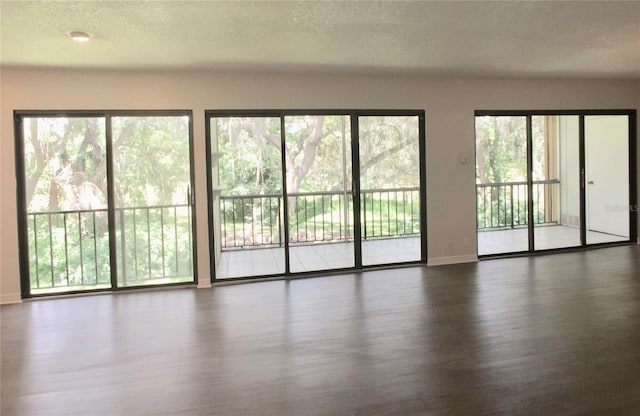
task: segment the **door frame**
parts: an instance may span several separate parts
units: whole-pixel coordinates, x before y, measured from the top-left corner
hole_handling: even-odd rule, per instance
[[[330,273],[348,273],[353,271],[389,267],[426,264],[427,258],[427,235],[426,158],[425,111],[402,109],[395,110],[375,109],[275,109],[250,110],[232,109],[230,110],[205,110],[205,135],[209,237],[209,261],[211,273],[211,283],[271,278],[295,278]],[[216,279],[216,264],[214,247],[215,241],[215,225],[213,199],[213,182],[211,177],[212,157],[211,119],[235,117],[279,117],[281,122],[282,192],[285,202],[289,193],[286,187],[285,138],[284,121],[287,116],[349,116],[351,129],[352,197],[352,210],[354,226],[354,267],[327,269],[313,271],[291,272],[290,267],[289,231],[288,226],[289,221],[287,204],[284,204],[284,226],[285,272],[280,274],[247,276]],[[420,247],[421,255],[419,260],[407,262],[370,265],[362,265],[362,227],[360,215],[360,181],[359,136],[358,121],[360,116],[413,116],[418,117],[419,140],[420,212]]]
[[[136,290],[137,289],[191,285],[196,283],[198,274],[197,263],[196,213],[194,157],[193,122],[193,110],[14,110],[13,115],[14,128],[15,162],[17,202],[19,262],[21,294],[22,299],[76,294]],[[27,213],[26,186],[23,138],[24,134],[22,121],[26,118],[90,118],[104,118],[105,124],[105,147],[107,186],[107,208],[109,240],[110,272],[111,287],[94,289],[61,291],[53,293],[35,294],[31,293],[29,254],[29,241],[27,225]],[[191,210],[190,217],[192,238],[191,242],[193,281],[133,286],[119,286],[117,280],[117,266],[114,181],[111,121],[112,117],[177,117],[180,116],[188,117],[190,186],[191,192],[189,203]]]
[[[474,110],[474,127],[476,117],[503,117],[507,116],[526,117],[527,164],[528,214],[528,250],[524,251],[479,255],[478,258],[492,258],[519,255],[528,255],[544,253],[571,251],[593,247],[603,247],[636,244],[638,236],[638,213],[637,146],[637,111],[633,109],[594,109],[590,110]],[[535,227],[533,221],[533,153],[532,120],[533,116],[577,116],[579,121],[579,138],[580,214],[580,245],[566,248],[543,249],[535,250]],[[629,168],[628,183],[630,207],[629,212],[629,239],[624,241],[586,244],[586,223],[585,144],[585,116],[599,116],[597,115],[627,116],[629,125],[629,152],[628,156]],[[478,235],[477,210],[477,196],[476,199],[476,239]]]

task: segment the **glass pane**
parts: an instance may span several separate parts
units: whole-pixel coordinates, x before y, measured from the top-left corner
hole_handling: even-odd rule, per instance
[[[282,274],[285,270],[283,219],[281,140],[280,118],[274,117],[228,117],[230,118],[211,118],[211,125],[212,196],[214,232],[215,275],[217,279]]]
[[[162,284],[194,281],[190,192],[190,175],[189,118],[185,116],[131,117],[112,117],[113,162],[115,197],[117,276],[119,287]]]
[[[580,185],[579,116],[549,116],[532,116],[533,160],[533,192],[535,249],[540,250],[580,246]]]
[[[483,255],[527,251],[528,245],[527,136],[526,129],[526,116],[480,116],[475,118],[476,140],[476,181],[477,203],[478,255]]]
[[[104,118],[90,118],[36,117],[23,119],[23,137],[25,172],[30,285],[32,294],[43,294],[104,288],[110,288],[109,236],[108,232],[105,122]]]
[[[359,135],[361,196],[360,194],[362,234],[362,265],[385,264],[421,260],[420,219],[420,177],[419,154],[419,116],[368,116],[359,118]]]
[[[349,116],[293,116],[285,118],[286,162],[289,222],[290,272],[298,272],[353,267],[354,263],[353,230],[350,120]]]
[[[628,241],[630,237],[629,160],[629,123],[628,116],[602,116],[585,116],[585,142],[586,218],[587,244],[592,244],[621,241]]]

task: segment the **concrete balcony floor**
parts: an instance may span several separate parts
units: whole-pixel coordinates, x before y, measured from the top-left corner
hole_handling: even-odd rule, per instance
[[[223,251],[216,269],[216,277],[220,279],[241,277],[284,274],[284,248],[259,248]],[[354,245],[352,241],[332,243],[319,243],[304,245],[291,245],[290,250],[290,265],[292,273],[347,268],[354,266]],[[398,263],[416,261],[420,261],[420,239],[416,236],[362,241],[363,265]]]

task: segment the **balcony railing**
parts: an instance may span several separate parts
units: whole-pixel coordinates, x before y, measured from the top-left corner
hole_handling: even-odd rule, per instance
[[[282,246],[284,237],[282,215],[283,197],[278,194],[264,194],[260,195],[220,195],[221,246],[223,250],[260,246]],[[326,242],[348,241],[353,239],[352,195],[350,191],[330,191],[326,192],[288,193],[289,213],[289,243],[293,245]],[[361,220],[364,239],[414,235],[420,233],[419,188],[397,188],[393,189],[374,189],[361,191]]]
[[[520,182],[488,183],[476,184],[477,198],[477,224],[478,230],[492,230],[525,227],[528,223],[528,187],[526,181]],[[559,192],[560,181],[556,180],[546,180],[542,181],[533,181],[534,225],[558,224]]]
[[[108,217],[106,209],[34,212],[27,214],[31,288],[34,293],[60,290],[102,288],[111,287],[110,255]],[[193,278],[191,209],[187,204],[122,208],[115,209],[115,231],[118,286],[184,281]],[[266,247],[283,245],[282,195],[264,195],[220,196],[220,218],[222,248],[226,250],[237,248],[259,246]],[[289,193],[289,232],[290,244],[309,244],[323,242],[349,241],[353,239],[352,197],[350,192]],[[364,239],[417,235],[420,231],[419,188],[362,190],[361,195],[361,220]]]
[[[111,286],[110,257],[107,209],[35,212],[27,213],[31,287],[32,291],[75,288],[82,289]],[[118,276],[118,285],[145,284],[188,279],[193,277],[191,210],[188,205],[165,205],[141,207],[121,208],[115,209]]]

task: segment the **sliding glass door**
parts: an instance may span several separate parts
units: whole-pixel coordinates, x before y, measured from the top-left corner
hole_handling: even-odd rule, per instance
[[[58,112],[26,112],[17,114],[16,133],[19,202],[21,211],[19,233],[21,248],[21,279],[23,296],[30,296],[111,289],[131,286],[194,282],[191,181],[192,183],[190,115],[172,112],[133,112],[92,112],[89,116],[79,113],[60,116]]]
[[[478,116],[476,120],[476,173],[478,241],[478,254],[480,255],[527,251],[529,242],[528,233],[529,216],[527,176],[527,118],[522,116]]]
[[[301,111],[215,112],[207,112],[211,260],[216,280],[294,274],[327,270],[352,269],[376,265],[426,261],[424,179],[424,115],[418,111],[341,112]]]
[[[362,265],[372,265],[421,261],[421,196],[420,141],[419,116],[359,116],[360,205],[362,253]]]
[[[574,115],[536,115],[531,117],[532,127],[532,179],[534,246],[535,250],[542,250],[581,246],[580,217],[580,163],[579,117]]]
[[[347,115],[292,115],[284,117],[285,127],[286,176],[290,272],[300,272],[349,268],[354,267],[353,218],[350,120]]]
[[[185,116],[120,116],[111,118],[113,145],[113,172],[118,287],[187,282],[194,281],[192,257],[192,228],[190,198],[191,186],[189,118]]]
[[[23,277],[28,274],[26,293],[37,295],[106,288],[111,287],[109,247],[106,146],[105,118],[101,117],[69,117],[29,116],[21,119],[22,137],[17,141],[24,151],[18,161],[23,163],[23,177],[26,227],[21,227],[23,238],[26,237],[28,258],[26,262],[27,270],[23,270]]]
[[[634,136],[629,134],[636,117],[633,111],[575,112],[476,112],[476,150],[478,249],[478,255],[491,255],[568,248],[605,243],[626,242],[635,240],[637,218],[633,209],[635,204],[632,184],[635,173]]]
[[[276,117],[218,117],[209,119],[210,202],[216,221],[209,224],[216,238],[213,245],[216,277],[220,279],[280,274],[285,272],[285,239],[282,177],[282,140],[280,119]]]

